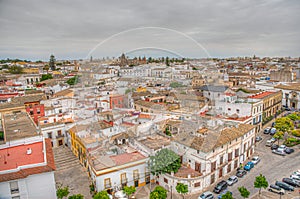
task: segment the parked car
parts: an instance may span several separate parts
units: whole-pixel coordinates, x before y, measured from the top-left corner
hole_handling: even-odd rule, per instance
[[[230,187],[232,185],[237,182],[238,182],[238,180],[237,176],[232,176],[228,178],[227,183]]]
[[[275,185],[279,186],[279,187],[284,189],[288,191],[294,191],[294,187],[286,183],[278,181],[276,181]]]
[[[238,170],[236,174],[236,176],[240,178],[247,174],[248,173],[244,170]]]
[[[285,149],[285,153],[290,154],[294,152],[294,149],[286,147],[288,148]]]
[[[300,175],[298,175],[294,173],[290,176],[290,178],[298,180],[300,180]]]
[[[272,153],[283,156],[287,155],[283,152],[281,152],[276,150],[272,150]]]
[[[274,128],[271,128],[270,133],[268,134],[273,135],[276,133],[276,128],[272,127]]]
[[[285,190],[276,185],[271,184],[268,189],[271,193],[272,192],[282,195],[284,195],[285,191]]]
[[[280,145],[277,150],[281,152],[285,152],[286,146],[287,145]]]
[[[253,162],[249,162],[244,166],[244,170],[249,171],[254,167],[254,163]]]
[[[300,175],[300,170],[296,170],[298,171],[293,172],[293,174],[298,175]]]
[[[267,140],[266,142],[266,146],[271,147],[273,143],[271,140]]]
[[[268,127],[265,129],[264,130],[264,134],[269,134],[270,133],[270,129],[272,128]]]
[[[207,191],[203,193],[197,198],[200,199],[214,199],[214,196],[212,192],[208,191]]]
[[[276,144],[272,144],[271,149],[271,150],[275,150],[279,148],[280,147]]]
[[[251,161],[252,163],[256,165],[257,164],[260,162],[260,158],[258,156],[254,156]]]
[[[273,121],[271,126],[274,127],[275,127],[276,123],[274,122]]]
[[[282,181],[294,187],[299,187],[300,185],[300,184],[293,180],[294,179],[288,178],[283,178]]]
[[[278,140],[273,137],[270,139],[273,144],[276,140],[277,141]]]
[[[228,185],[226,181],[223,180],[219,182],[215,187],[213,191],[214,192],[218,194],[222,191],[226,189]]]
[[[258,136],[256,136],[255,141],[258,142],[262,140],[262,137]]]
[[[227,193],[228,192],[229,192],[231,196],[232,194],[233,193],[227,190],[224,190],[218,197],[218,199],[221,199],[223,195]]]

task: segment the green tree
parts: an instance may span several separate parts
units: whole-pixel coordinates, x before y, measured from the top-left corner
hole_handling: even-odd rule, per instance
[[[50,56],[49,65],[50,68],[53,72],[55,69],[55,60],[56,62],[54,55],[52,55]]]
[[[181,193],[184,199],[184,194],[188,192],[188,186],[182,183],[178,183],[176,187],[176,190],[180,195]]]
[[[66,83],[70,85],[74,85],[78,83],[78,76],[75,76],[71,78],[66,81]]]
[[[42,74],[40,81],[44,81],[49,79],[53,79],[53,76],[50,74]]]
[[[228,191],[226,193],[222,195],[221,199],[233,199],[233,198],[232,194]]]
[[[68,196],[70,192],[69,193],[69,189],[66,185],[66,187],[61,187],[57,189],[56,194],[58,199],[61,199]]]
[[[166,57],[166,65],[169,66],[170,66],[170,62],[169,57]]]
[[[259,188],[259,194],[261,194],[261,188],[267,189],[266,188],[268,187],[268,183],[265,177],[265,175],[264,177],[261,173],[260,175],[256,177],[256,179],[254,183],[254,187],[257,188]]]
[[[275,124],[275,128],[279,131],[286,132],[290,130],[293,130],[294,129],[294,125],[291,119],[287,117],[284,117],[276,119]]]
[[[9,73],[14,74],[22,74],[23,72],[23,68],[19,66],[14,65],[9,68]]]
[[[177,82],[172,82],[171,84],[170,82],[170,87],[174,88],[183,87],[183,85],[181,83]]]
[[[295,113],[291,113],[293,114],[289,114],[287,117],[292,120],[294,121],[299,120],[300,120],[300,115],[299,115]]]
[[[80,194],[75,194],[73,195],[68,197],[68,199],[84,199],[84,196]]]
[[[48,74],[49,66],[47,63],[43,68],[43,70],[46,70]]]
[[[108,195],[107,191],[104,190],[104,191],[99,192],[93,196],[93,199],[110,199],[109,195]]]
[[[279,142],[282,138],[283,140],[284,134],[284,133],[280,131],[279,131],[275,133],[273,137],[276,139],[277,139],[278,143],[279,146]]]
[[[136,189],[134,186],[129,186],[131,187],[125,186],[123,189],[123,190],[127,196],[129,196],[134,193],[135,193]]]
[[[151,156],[149,162],[150,170],[153,175],[157,175],[166,173],[170,173],[173,171],[175,174],[181,166],[180,160],[180,156],[179,156],[174,152],[170,150],[165,148],[156,153],[155,156]]]
[[[250,194],[250,193],[243,185],[242,187],[238,187],[238,190],[243,198],[248,198]]]
[[[158,186],[150,193],[150,199],[166,199],[167,197],[167,193],[166,189],[162,188],[164,187]]]

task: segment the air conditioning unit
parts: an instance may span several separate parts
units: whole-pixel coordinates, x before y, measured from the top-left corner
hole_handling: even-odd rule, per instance
[[[30,148],[28,148],[27,151],[27,155],[30,155],[32,153],[32,149]]]

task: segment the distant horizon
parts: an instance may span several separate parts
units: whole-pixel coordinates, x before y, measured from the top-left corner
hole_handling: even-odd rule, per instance
[[[255,56],[253,55],[251,56],[237,56],[219,57],[198,57],[200,58],[192,57],[183,57],[186,59],[196,59],[194,60],[201,59],[221,59],[240,58],[252,58]],[[12,60],[16,60],[27,61],[36,62],[40,61],[44,62],[48,62],[50,58],[50,54],[48,59],[37,59],[23,58],[13,57],[15,58],[8,57],[4,58],[0,57],[0,60],[8,60],[6,59]],[[300,59],[300,55],[299,57],[285,56],[263,56],[255,55],[256,58],[261,58],[259,59],[268,58],[272,59],[275,58],[285,58],[296,59],[296,58]],[[144,55],[136,56],[128,56],[125,54],[129,59],[132,59],[136,57],[138,58],[139,57],[143,58],[144,56],[148,59],[149,57],[157,59],[162,57],[176,58],[181,59],[180,57],[162,56],[149,56],[142,54]],[[59,58],[59,59],[53,54],[55,57],[56,61],[63,61],[67,60],[71,61],[82,60],[90,60],[90,58]],[[93,60],[102,60],[103,58],[92,57]],[[113,57],[105,57],[105,60],[110,59],[114,58]],[[116,57],[115,58],[116,59],[120,57],[120,56]]]

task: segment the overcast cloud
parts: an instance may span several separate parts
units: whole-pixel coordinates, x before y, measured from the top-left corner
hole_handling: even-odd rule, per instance
[[[95,0],[88,1],[78,0],[53,0],[49,1],[33,0],[0,0],[0,58],[20,58],[36,60],[40,59],[47,60],[52,53],[59,59],[73,59],[84,58],[90,55],[94,57],[118,56],[123,52],[133,52],[147,56],[147,51],[135,51],[139,49],[152,47],[173,52],[179,56],[192,57],[209,57],[250,56],[254,54],[260,56],[285,56],[300,57],[300,28],[299,24],[300,18],[300,0],[260,0],[246,1],[229,0],[225,1],[197,0],[178,1],[174,0],[161,1],[155,0],[148,1],[134,0],[103,1]],[[159,27],[167,29],[150,28],[131,30],[140,27]],[[188,37],[192,38],[205,48],[206,52]],[[113,35],[128,30],[109,39],[105,42],[102,42]],[[104,43],[91,52],[100,42]],[[187,34],[185,36],[175,31]]]

